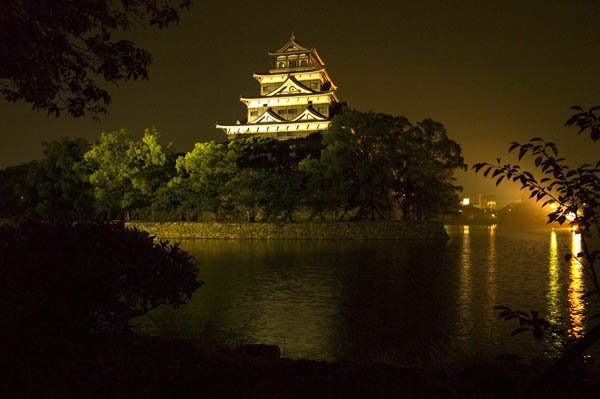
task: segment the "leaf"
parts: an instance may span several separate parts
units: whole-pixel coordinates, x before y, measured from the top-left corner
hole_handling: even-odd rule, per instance
[[[521,160],[527,152],[528,150],[529,149],[524,146],[520,148],[518,159]]]
[[[487,163],[477,163],[473,165],[472,169],[474,169],[477,174],[486,164]]]
[[[506,176],[501,176],[497,179],[496,183],[496,187],[497,186],[502,182],[505,177]]]
[[[564,255],[564,260],[566,261],[570,261],[572,258],[572,254],[570,253],[568,253]]]

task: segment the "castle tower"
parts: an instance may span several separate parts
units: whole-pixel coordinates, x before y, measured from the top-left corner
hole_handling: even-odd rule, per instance
[[[283,139],[305,137],[314,132],[325,130],[329,127],[333,109],[338,102],[335,92],[336,88],[325,69],[325,65],[315,49],[308,49],[301,45],[292,33],[290,40],[278,50],[267,54],[273,59],[268,73],[254,74],[253,77],[260,83],[260,95],[256,97],[244,97],[240,99],[247,107],[247,121],[233,125],[217,124],[217,128],[221,129],[226,133],[229,140],[253,136],[268,137]]]

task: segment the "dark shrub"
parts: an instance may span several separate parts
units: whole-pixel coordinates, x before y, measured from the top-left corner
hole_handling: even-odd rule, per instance
[[[2,330],[10,336],[73,335],[122,332],[128,330],[128,320],[164,304],[176,306],[185,303],[202,283],[197,278],[197,269],[192,257],[175,245],[162,241],[155,241],[145,232],[126,229],[122,224],[47,224],[31,223],[16,227],[0,226],[0,305]]]

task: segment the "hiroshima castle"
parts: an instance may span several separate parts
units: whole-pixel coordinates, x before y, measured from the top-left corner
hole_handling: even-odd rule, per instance
[[[239,99],[247,106],[247,120],[231,125],[217,124],[217,128],[225,132],[229,140],[253,136],[268,137],[280,139],[300,138],[327,129],[339,101],[335,93],[336,88],[327,72],[323,61],[314,48],[309,49],[301,45],[292,33],[290,40],[282,47],[276,51],[267,53],[273,59],[268,73],[260,73],[252,75],[260,83],[260,95],[255,97],[243,97]]]

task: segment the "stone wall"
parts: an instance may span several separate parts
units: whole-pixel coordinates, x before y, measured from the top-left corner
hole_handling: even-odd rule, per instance
[[[318,240],[350,240],[355,239],[378,240],[419,240],[424,239],[447,240],[448,236],[442,223],[436,222],[413,224],[408,224],[401,222],[342,222],[320,223],[289,223],[285,224],[267,223],[209,223],[187,222],[163,222],[159,223],[141,222],[128,222],[127,226],[146,231],[157,237],[167,239],[252,239],[267,240],[271,239]]]

